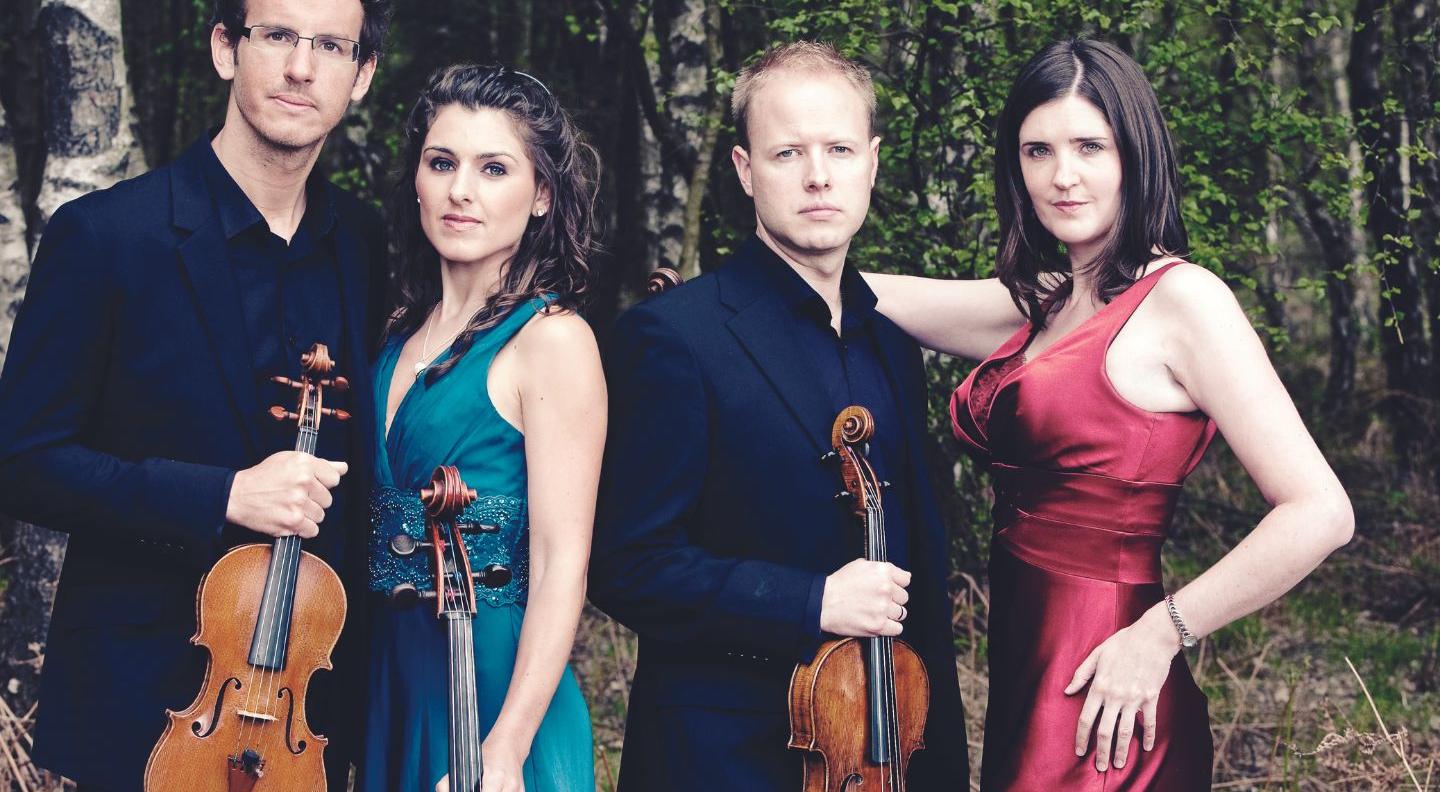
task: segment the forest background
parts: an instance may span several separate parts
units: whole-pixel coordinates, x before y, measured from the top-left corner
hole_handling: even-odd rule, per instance
[[[536,73],[573,111],[604,159],[602,285],[589,317],[603,341],[614,316],[640,297],[649,271],[668,264],[690,277],[716,266],[753,226],[753,210],[736,183],[727,153],[736,139],[726,103],[735,72],[769,42],[805,37],[828,40],[873,68],[880,103],[881,171],[871,212],[850,256],[862,268],[961,278],[989,276],[996,246],[991,155],[994,120],[1021,62],[1051,40],[1080,34],[1110,39],[1135,56],[1155,84],[1179,150],[1193,260],[1221,274],[1240,295],[1313,434],[1348,488],[1357,510],[1356,539],[1283,600],[1208,637],[1189,660],[1211,703],[1217,790],[1440,789],[1440,481],[1440,66],[1438,0],[989,0],[966,2],[663,0],[401,0],[373,90],[332,136],[321,163],[335,181],[376,202],[393,181],[403,115],[431,70],[458,61],[498,62]],[[0,0],[0,361],[25,287],[28,263],[46,220],[63,201],[166,162],[222,118],[226,92],[208,61],[208,0]],[[29,737],[49,606],[63,552],[64,536],[0,519],[0,790],[51,790],[60,784],[28,764]],[[931,455],[951,530],[955,636],[975,759],[984,737],[989,492],[987,478],[951,440],[944,404],[967,364],[935,355],[929,359]],[[1164,563],[1167,583],[1179,586],[1212,563],[1257,523],[1267,505],[1221,441],[1188,483]],[[574,657],[593,712],[600,789],[614,788],[634,652],[633,636],[598,612],[587,611]]]

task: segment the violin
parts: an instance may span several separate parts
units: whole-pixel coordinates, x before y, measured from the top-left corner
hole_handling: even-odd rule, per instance
[[[330,654],[340,635],[346,612],[346,593],[337,574],[320,558],[302,549],[300,536],[277,537],[272,544],[239,545],[220,558],[202,580],[197,593],[197,632],[190,642],[207,648],[210,657],[200,692],[189,708],[181,712],[167,710],[168,724],[146,763],[145,792],[325,792],[326,782],[323,755],[328,739],[309,730],[305,713],[305,697],[310,678],[317,669],[331,669]],[[330,377],[334,364],[325,345],[316,343],[300,357],[304,371],[299,381],[277,376],[271,380],[299,391],[294,412],[277,405],[268,410],[273,419],[298,422],[297,451],[314,454],[322,417],[348,420],[348,412],[323,406],[325,389],[348,390],[344,377]]]
[[[418,541],[407,534],[396,534],[391,540],[391,551],[407,557],[419,549],[430,550],[433,575],[433,591],[418,591],[412,583],[401,583],[392,590],[392,598],[400,605],[414,604],[419,599],[435,599],[437,617],[446,622],[449,651],[449,789],[453,792],[479,792],[483,774],[472,622],[476,609],[475,582],[495,589],[510,583],[511,571],[502,565],[492,563],[478,573],[472,572],[462,533],[470,531],[493,532],[498,527],[460,522],[459,516],[477,497],[476,491],[466,486],[455,466],[438,466],[432,475],[431,486],[420,490],[420,498],[425,507],[427,541]]]
[[[849,637],[823,642],[812,662],[796,666],[789,686],[790,748],[804,750],[803,791],[808,792],[847,792],[857,789],[902,792],[906,789],[906,773],[912,753],[924,747],[923,736],[929,705],[929,678],[921,658],[907,643],[888,636],[861,638]],[[878,480],[863,450],[874,433],[874,418],[865,407],[849,406],[838,415],[832,427],[832,452],[826,456],[838,460],[845,489],[841,495],[850,501],[863,530],[866,560],[887,561],[881,490],[886,485]]]
[[[657,295],[682,284],[684,280],[677,270],[667,267],[658,267],[649,277],[647,281],[647,294],[651,296]]]

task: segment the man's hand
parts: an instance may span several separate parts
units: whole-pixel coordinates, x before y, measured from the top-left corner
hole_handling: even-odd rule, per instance
[[[272,455],[254,467],[237,472],[233,481],[226,510],[226,521],[266,535],[277,537],[296,535],[308,538],[318,535],[318,527],[333,499],[329,490],[335,487],[348,469],[347,463],[324,460],[298,451],[284,451]]]
[[[911,581],[911,573],[889,563],[856,559],[827,577],[822,600],[820,623],[822,631],[835,635],[857,637],[892,636],[901,634],[903,621],[907,614],[905,606],[909,596],[905,589]]]

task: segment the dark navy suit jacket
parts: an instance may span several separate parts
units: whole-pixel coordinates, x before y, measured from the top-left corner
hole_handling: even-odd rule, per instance
[[[261,535],[234,528],[222,529],[232,473],[260,462],[258,427],[269,404],[261,402],[224,237],[204,176],[207,135],[171,165],[66,203],[51,218],[40,244],[0,381],[0,512],[70,534],[46,649],[34,749],[36,763],[98,789],[139,790],[147,757],[166,723],[165,709],[185,709],[200,690],[206,653],[188,643],[195,630],[197,584],[228,543],[266,541]],[[364,501],[346,505],[353,525],[322,524],[320,536],[306,545],[340,573],[350,592],[349,619],[334,657],[336,672],[316,674],[309,698],[311,723],[332,739],[326,755],[334,767],[347,756],[346,722],[356,723],[335,693],[364,691],[357,628],[365,572]],[[336,190],[337,227],[334,236],[346,335],[345,353],[335,370],[358,384],[368,383],[367,361],[384,250],[380,222],[358,200]],[[326,401],[356,412],[349,472],[352,497],[365,498],[373,411],[366,386]]]
[[[822,638],[818,625],[825,576],[862,554],[855,517],[833,497],[841,487],[836,465],[822,462],[835,412],[824,397],[813,362],[790,336],[793,318],[762,267],[784,265],[753,237],[722,268],[632,308],[617,323],[607,361],[611,416],[590,576],[590,597],[597,605],[640,635],[640,651],[630,699],[620,782],[621,790],[790,790],[800,785],[801,753],[788,749],[787,686],[796,661],[810,661]],[[876,429],[905,434],[912,480],[897,481],[885,498],[913,497],[918,519],[910,538],[913,579],[904,636],[926,661],[933,686],[925,749],[914,755],[911,790],[967,789],[968,762],[946,587],[947,541],[923,460],[925,409],[923,369],[918,347],[893,324],[877,315],[877,342],[906,425]]]

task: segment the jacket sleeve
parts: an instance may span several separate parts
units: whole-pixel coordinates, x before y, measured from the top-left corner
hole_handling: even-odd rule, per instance
[[[138,539],[209,558],[217,552],[233,471],[226,468],[157,458],[128,460],[87,447],[86,436],[97,414],[107,367],[125,364],[110,358],[115,288],[110,270],[114,254],[98,237],[83,210],[73,203],[62,206],[48,224],[31,268],[26,296],[15,322],[0,382],[0,513],[72,534],[126,531]]]
[[[704,379],[692,350],[643,305],[627,313],[616,326],[607,374],[611,412],[590,574],[590,597],[598,606],[641,635],[675,643],[710,645],[720,650],[808,660],[820,641],[819,618],[825,576],[761,560],[718,556],[691,542],[690,529],[697,519],[713,432]]]

